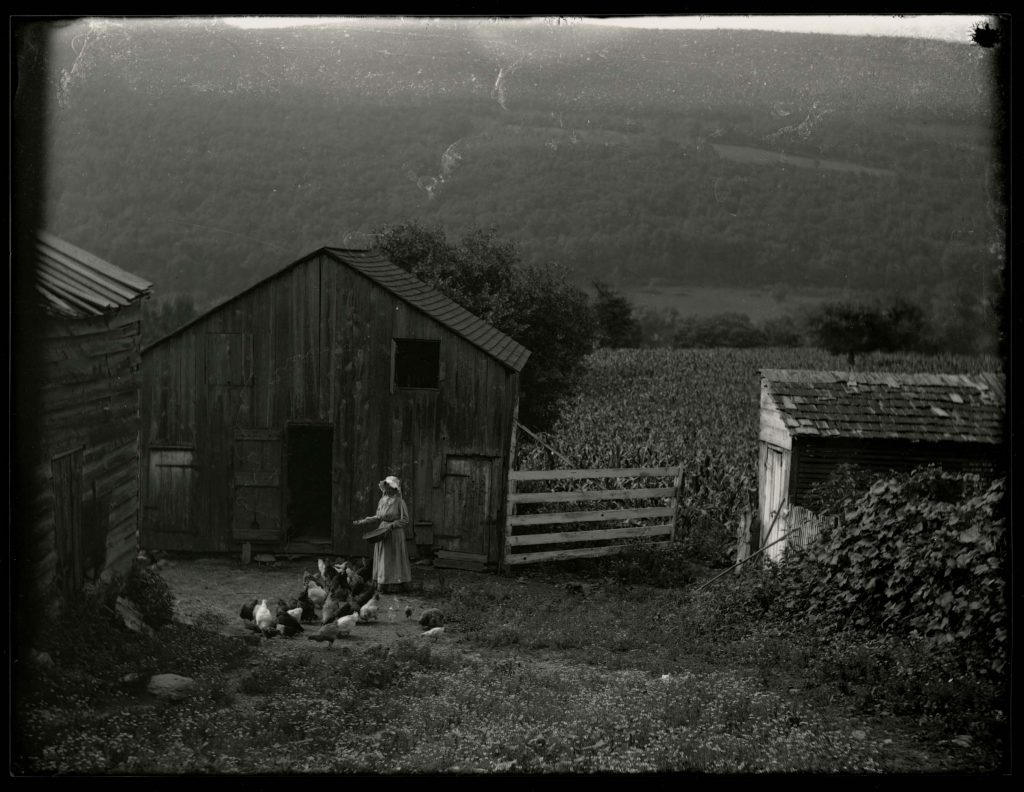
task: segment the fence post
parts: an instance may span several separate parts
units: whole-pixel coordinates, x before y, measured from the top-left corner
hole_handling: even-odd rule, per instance
[[[674,543],[680,541],[679,531],[678,510],[678,505],[680,498],[680,493],[683,482],[683,466],[680,464],[673,480],[674,494],[670,500],[670,504],[672,508],[672,514],[671,523],[672,527],[671,538]]]
[[[737,525],[736,542],[736,563],[735,574],[740,574],[741,569],[739,565],[743,563],[750,555],[750,531],[752,523],[752,517],[751,513],[748,509],[740,515]]]

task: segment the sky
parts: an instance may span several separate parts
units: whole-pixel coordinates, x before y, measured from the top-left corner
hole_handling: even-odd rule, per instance
[[[927,38],[968,43],[975,25],[992,19],[985,15],[928,14],[899,16],[885,15],[767,15],[763,16],[739,15],[696,16],[690,15],[631,17],[565,17],[565,22],[595,24],[610,26],[673,29],[711,29],[722,28],[768,30],[849,35],[871,35]],[[236,17],[224,19],[229,23],[248,28],[295,26],[303,24],[322,24],[330,18],[288,17],[265,17]],[[333,17],[341,21],[346,17]]]

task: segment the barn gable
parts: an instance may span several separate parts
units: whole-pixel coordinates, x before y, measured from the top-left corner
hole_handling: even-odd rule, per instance
[[[311,258],[325,254],[335,261],[365,276],[390,293],[469,341],[515,372],[521,372],[531,353],[512,338],[470,312],[440,292],[391,262],[378,251],[370,250],[331,248],[325,247],[282,269],[239,294],[221,303],[185,325],[146,347],[156,346],[190,326],[272,280],[282,277]]]

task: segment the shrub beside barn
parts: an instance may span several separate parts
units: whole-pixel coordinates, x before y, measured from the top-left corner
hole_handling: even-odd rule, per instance
[[[30,504],[29,540],[25,545],[27,578],[44,590],[80,591],[85,582],[111,573],[128,571],[138,547],[141,344],[141,301],[150,294],[152,284],[46,232],[39,234],[35,248],[35,282],[44,310],[38,321],[38,435],[28,440],[33,481]]]
[[[518,403],[519,375],[530,353],[521,345],[374,251],[321,248],[235,296],[143,350],[143,543],[146,548],[209,552],[237,552],[247,545],[254,552],[368,554],[371,548],[351,522],[376,510],[378,480],[391,473],[401,478],[412,521],[406,537],[441,550],[499,561],[502,548],[501,520],[511,440]]]
[[[970,375],[851,372],[765,369],[761,373],[758,485],[762,544],[781,505],[782,515],[768,541],[777,539],[793,526],[785,524],[791,508],[802,507],[813,485],[826,480],[840,464],[849,463],[883,474],[935,463],[949,470],[996,474],[1003,470],[1005,389],[1002,377],[992,373]],[[786,543],[765,550],[768,557],[779,558]]]

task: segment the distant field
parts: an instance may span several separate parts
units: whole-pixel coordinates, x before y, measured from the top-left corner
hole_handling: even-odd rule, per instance
[[[752,164],[774,164],[791,165],[795,167],[831,170],[880,176],[893,176],[895,171],[870,167],[848,162],[792,155],[751,147],[723,144],[713,144],[713,148],[720,157],[734,161]]]
[[[781,301],[777,300],[770,291],[762,289],[745,289],[704,287],[658,286],[622,290],[636,307],[649,307],[654,309],[675,308],[681,316],[707,316],[731,312],[747,314],[755,323],[795,312],[802,307],[813,307],[825,301],[839,299],[844,296],[840,291],[830,292],[799,293],[787,292],[785,299]]]

